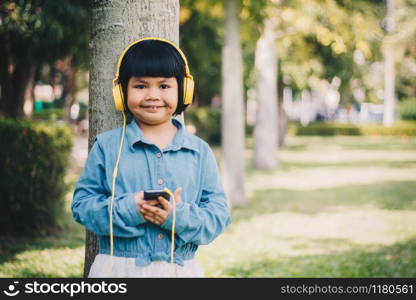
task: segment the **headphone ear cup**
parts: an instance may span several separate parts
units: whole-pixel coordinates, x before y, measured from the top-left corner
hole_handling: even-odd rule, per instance
[[[120,111],[124,111],[125,110],[124,103],[124,98],[122,90],[121,84],[117,84],[113,86],[113,96],[116,110]]]
[[[183,101],[185,105],[190,104],[191,104],[193,100],[194,86],[194,81],[192,78],[186,77],[184,79],[184,101]]]

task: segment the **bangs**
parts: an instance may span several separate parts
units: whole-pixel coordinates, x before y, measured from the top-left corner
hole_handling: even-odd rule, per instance
[[[185,66],[183,61],[177,50],[167,43],[155,40],[147,40],[134,45],[128,50],[123,58],[120,68],[122,71],[120,75],[120,81],[124,81],[133,76],[140,77],[144,76],[157,77],[183,77],[185,74]]]

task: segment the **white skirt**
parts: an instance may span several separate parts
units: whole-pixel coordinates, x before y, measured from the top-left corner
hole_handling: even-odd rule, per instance
[[[114,277],[129,278],[135,278],[139,277],[150,278],[173,277],[185,278],[186,277],[204,277],[204,271],[196,260],[197,259],[185,260],[183,267],[176,264],[172,265],[165,261],[155,261],[144,267],[136,266],[135,262],[135,258],[113,256],[112,261],[112,268],[110,272],[110,255],[104,254],[98,254],[95,258],[90,270],[88,277],[91,278]]]

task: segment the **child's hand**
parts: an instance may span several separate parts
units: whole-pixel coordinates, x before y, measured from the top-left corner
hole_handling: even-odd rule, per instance
[[[160,204],[158,200],[144,200],[144,191],[140,191],[135,194],[136,205],[139,212],[140,211],[143,205],[143,204],[147,204],[153,206],[160,206]]]
[[[152,205],[148,202],[152,201],[147,201],[141,206],[140,211],[145,219],[148,221],[158,225],[162,224],[167,218],[172,208],[172,206],[169,201],[164,198],[160,196],[156,202],[162,206],[162,208],[157,207],[156,205]],[[177,188],[175,191],[175,201],[177,205],[181,200],[180,196],[182,188]]]

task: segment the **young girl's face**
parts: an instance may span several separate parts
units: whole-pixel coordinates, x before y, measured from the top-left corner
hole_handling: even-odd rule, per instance
[[[176,110],[178,101],[178,84],[175,77],[134,77],[134,76],[129,79],[127,87],[127,105],[137,121],[149,125],[159,125],[170,121],[173,114]]]

